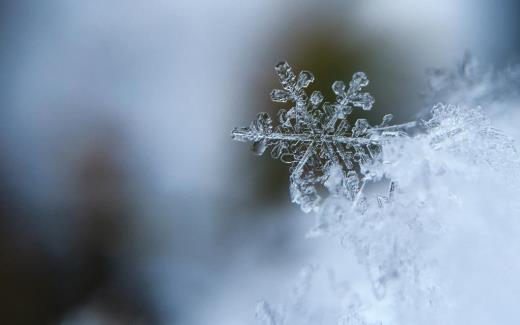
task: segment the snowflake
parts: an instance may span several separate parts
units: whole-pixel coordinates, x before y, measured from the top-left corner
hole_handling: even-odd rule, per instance
[[[326,102],[321,92],[315,91],[308,97],[305,90],[315,79],[310,71],[300,71],[298,78],[288,62],[281,62],[274,67],[283,89],[276,89],[271,92],[271,101],[283,103],[291,102],[292,106],[289,110],[281,109],[278,114],[279,123],[276,127],[268,113],[260,113],[249,127],[235,128],[232,132],[232,138],[237,141],[252,142],[252,150],[259,156],[271,147],[271,156],[291,165],[290,188],[292,202],[299,204],[304,212],[308,212],[317,207],[320,200],[319,187],[324,185],[331,194],[344,196],[355,203],[359,200],[366,181],[373,179],[371,168],[381,157],[382,138],[402,135],[404,130],[415,125],[415,122],[399,125],[388,125],[392,118],[391,114],[385,115],[379,125],[371,126],[366,119],[357,119],[353,125],[349,122],[348,117],[354,109],[371,110],[375,99],[362,89],[370,83],[365,73],[361,72],[355,73],[347,88],[343,81],[335,81],[331,87],[336,97],[335,102]],[[327,182],[331,172],[342,177],[334,177],[334,182]]]

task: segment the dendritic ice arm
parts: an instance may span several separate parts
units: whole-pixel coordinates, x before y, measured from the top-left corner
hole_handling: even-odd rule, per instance
[[[297,76],[287,62],[281,62],[274,67],[283,89],[276,89],[271,92],[271,98],[273,102],[291,103],[289,110],[281,109],[278,114],[279,123],[276,127],[268,113],[260,113],[249,127],[235,128],[232,132],[232,138],[237,141],[251,142],[254,153],[261,155],[270,147],[272,157],[291,165],[290,188],[292,202],[299,204],[304,212],[308,212],[317,206],[320,200],[317,188],[324,186],[333,168],[335,175],[341,175],[333,191],[327,186],[332,195],[341,195],[356,203],[359,198],[364,184],[371,176],[370,167],[379,159],[384,138],[404,135],[407,129],[415,126],[415,122],[399,125],[389,125],[392,118],[391,114],[385,115],[379,125],[371,126],[366,119],[357,119],[353,125],[347,119],[354,109],[370,110],[375,102],[373,97],[362,89],[370,82],[363,72],[354,73],[348,89],[343,81],[333,82],[332,89],[336,96],[335,102],[324,102],[324,96],[318,91],[314,91],[309,98],[304,90],[315,80],[313,74],[308,71],[301,71]]]

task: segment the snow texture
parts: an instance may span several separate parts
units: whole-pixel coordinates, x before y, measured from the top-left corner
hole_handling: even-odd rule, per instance
[[[266,325],[317,324],[364,325],[469,324],[493,324],[520,323],[520,314],[515,306],[520,290],[520,283],[507,274],[517,274],[520,269],[516,256],[520,246],[517,234],[520,229],[517,198],[520,193],[520,160],[512,139],[493,127],[481,108],[470,105],[435,105],[426,119],[400,125],[388,125],[392,116],[386,115],[381,124],[371,127],[365,119],[358,119],[352,126],[347,118],[354,108],[368,110],[375,100],[361,89],[369,82],[363,73],[355,73],[348,88],[341,82],[335,82],[332,88],[337,97],[334,103],[324,103],[322,94],[315,91],[308,100],[304,90],[314,78],[310,72],[302,71],[297,78],[288,64],[284,62],[275,67],[284,88],[271,94],[274,101],[295,103],[289,110],[280,112],[280,124],[274,129],[269,115],[263,113],[247,128],[233,129],[232,136],[236,140],[253,142],[253,150],[260,155],[270,146],[272,155],[291,165],[290,188],[293,202],[300,204],[303,211],[315,211],[317,223],[308,235],[336,237],[362,270],[363,276],[355,275],[355,280],[344,277],[339,282],[327,267],[315,265],[304,268],[289,297],[279,304],[259,303],[256,316]],[[321,186],[326,189],[327,195],[321,199],[316,189]],[[326,287],[332,288],[326,295],[321,291]]]

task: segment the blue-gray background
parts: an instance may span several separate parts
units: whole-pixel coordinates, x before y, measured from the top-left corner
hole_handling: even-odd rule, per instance
[[[286,165],[250,155],[246,145],[232,142],[229,133],[233,126],[246,126],[260,110],[275,113],[280,106],[269,102],[268,93],[277,85],[272,66],[284,58],[297,68],[312,70],[318,81],[314,86],[331,96],[328,86],[336,79],[348,80],[358,69],[367,72],[376,104],[370,117],[376,120],[391,111],[400,122],[414,118],[426,109],[420,95],[426,88],[426,68],[453,67],[468,50],[483,64],[499,68],[515,62],[520,53],[519,6],[515,1],[453,0],[423,1],[408,0],[336,1],[168,1],[164,0],[2,1],[0,8],[0,324],[62,324],[249,324],[252,320],[256,300],[277,294],[304,262],[314,243],[303,238],[310,219],[289,203]]]

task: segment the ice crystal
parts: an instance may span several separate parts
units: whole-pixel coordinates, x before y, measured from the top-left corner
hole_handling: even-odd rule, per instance
[[[390,125],[392,114],[385,115],[379,125],[371,126],[367,120],[361,118],[352,123],[348,118],[354,109],[371,110],[375,99],[362,89],[370,83],[365,73],[359,72],[354,74],[348,86],[342,81],[333,82],[332,89],[336,97],[334,102],[326,102],[321,92],[315,91],[308,97],[305,90],[315,79],[310,71],[302,71],[297,75],[287,62],[281,62],[274,67],[283,89],[276,89],[271,92],[271,101],[284,103],[291,102],[289,110],[281,109],[278,114],[279,123],[275,127],[269,114],[261,112],[249,127],[235,128],[232,132],[232,138],[239,141],[252,142],[252,150],[260,156],[270,147],[272,157],[290,165],[290,191],[292,201],[300,205],[303,211],[308,212],[317,207],[320,200],[319,187],[325,184],[332,172],[336,177],[334,186],[326,186],[329,190],[354,202],[358,200],[366,181],[370,180],[372,176],[370,166],[380,159],[381,145],[385,137],[402,135],[402,131],[416,124]]]

